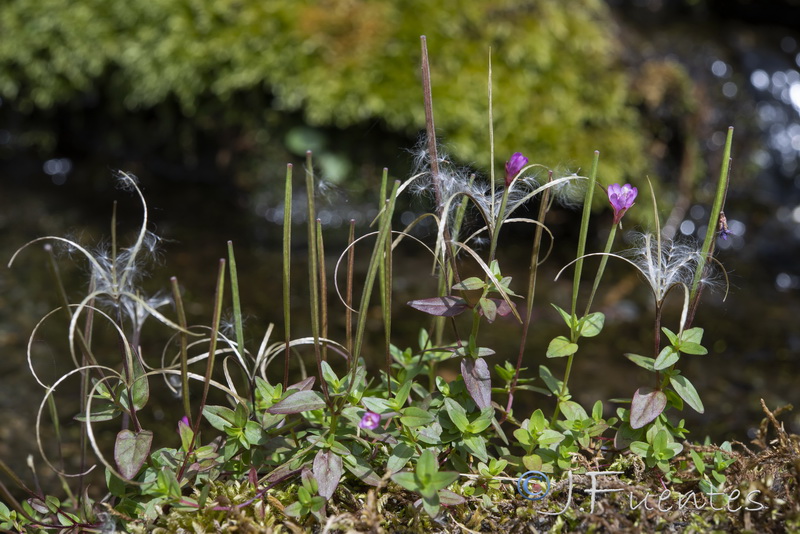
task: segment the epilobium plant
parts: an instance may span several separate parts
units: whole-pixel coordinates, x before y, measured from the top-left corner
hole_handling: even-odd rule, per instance
[[[59,287],[74,369],[51,384],[38,379],[54,421],[58,416],[52,394],[73,374],[82,377],[80,410],[72,415],[83,424],[80,450],[96,464],[71,474],[45,460],[65,480],[77,474],[77,486],[62,500],[28,489],[2,461],[0,465],[30,496],[21,504],[0,484],[1,495],[10,506],[0,506],[0,527],[34,532],[48,529],[97,530],[119,528],[225,530],[248,509],[257,528],[269,528],[280,520],[299,528],[317,522],[335,525],[343,503],[375,512],[376,491],[417,494],[395,512],[418,527],[427,524],[415,508],[434,518],[466,504],[491,506],[491,499],[514,489],[503,481],[531,469],[555,473],[583,468],[577,457],[611,460],[628,449],[667,473],[687,430],[668,416],[667,409],[681,410],[684,402],[702,412],[699,394],[677,367],[683,355],[703,355],[702,329],[691,326],[716,235],[712,231],[698,252],[647,233],[631,262],[651,286],[656,303],[653,356],[627,355],[637,364],[654,373],[654,383],[633,392],[630,409],[618,408],[616,417],[605,418],[602,399],[587,409],[573,400],[567,385],[580,349],[602,333],[606,316],[591,308],[609,259],[622,218],[634,205],[638,190],[630,184],[609,186],[606,192],[613,214],[604,252],[586,254],[593,196],[598,188],[599,152],[595,156],[589,176],[557,175],[518,152],[508,157],[504,181],[486,180],[453,168],[436,146],[426,53],[423,46],[423,72],[428,120],[428,139],[419,174],[391,185],[384,171],[374,232],[357,239],[353,233],[335,268],[345,267],[345,292],[334,278],[339,304],[329,303],[322,224],[314,217],[315,176],[310,152],[304,170],[308,201],[310,332],[291,338],[290,213],[284,227],[284,339],[273,340],[274,326],[269,325],[257,349],[247,347],[241,315],[240,290],[233,245],[219,262],[210,323],[190,326],[177,278],[171,280],[172,298],[140,296],[141,260],[157,241],[148,231],[147,207],[134,178],[122,173],[119,180],[143,202],[143,221],[134,245],[118,253],[114,220],[110,251],[94,253],[81,244],[56,237],[39,239],[66,243],[81,252],[91,268],[88,294],[73,304]],[[554,305],[569,331],[553,339],[545,349],[548,359],[567,358],[562,379],[544,365],[527,343],[539,266],[544,259],[542,241],[552,197],[563,184],[585,183],[585,193],[570,305]],[[413,343],[393,339],[392,326],[393,251],[411,239],[429,249],[438,283],[438,294],[412,300],[408,305],[434,318]],[[496,255],[501,228],[510,222],[534,225],[528,278],[520,284],[505,274]],[[517,360],[490,362],[496,352],[482,341],[481,331],[505,316],[521,325]],[[144,428],[144,419],[158,377],[182,401],[173,411],[161,406],[178,430],[159,437]],[[393,210],[398,196],[409,190],[433,192],[433,210],[402,230],[394,230]],[[366,311],[375,300],[381,307],[385,363],[380,373],[369,372],[363,355],[369,333]],[[152,317],[175,333],[160,362],[141,352],[146,317]],[[522,418],[514,407],[514,394],[522,389],[555,396],[558,405],[548,417],[540,407]],[[121,369],[97,356],[109,352],[91,326],[96,321],[108,321],[116,335]],[[663,303],[674,287],[684,288],[684,312],[671,330],[662,324]],[[373,240],[360,297],[354,296],[354,256],[368,238]],[[586,305],[578,307],[584,260],[597,254],[601,258]],[[106,494],[95,500],[85,489],[84,477],[96,466],[105,472]],[[436,243],[425,243],[409,232],[424,216],[435,220]],[[436,371],[443,360],[454,358],[460,362],[461,375],[448,381]],[[343,339],[337,342],[327,326],[332,313],[345,314]],[[289,363],[313,359],[313,372],[290,380]],[[98,438],[101,423],[116,424],[113,447]],[[220,331],[221,312],[229,305],[233,311],[231,334]],[[536,218],[512,217],[520,207],[538,201]],[[286,209],[292,205],[292,165],[286,171]],[[464,222],[475,213],[479,229],[466,236]],[[721,195],[712,210],[712,229],[721,213]],[[615,432],[615,448],[603,446],[599,439]],[[218,404],[209,404],[211,388],[220,392]],[[480,276],[462,277],[466,267],[479,270]],[[524,372],[537,365],[537,377]],[[705,464],[694,459],[701,475]],[[171,302],[172,312],[158,311]]]

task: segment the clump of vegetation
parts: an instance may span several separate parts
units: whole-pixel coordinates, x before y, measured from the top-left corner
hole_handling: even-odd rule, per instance
[[[490,167],[489,142],[477,135],[485,122],[487,104],[480,89],[485,86],[487,42],[496,60],[493,74],[497,99],[495,146],[498,154],[514,152],[515,147],[536,147],[538,161],[580,167],[590,163],[584,152],[599,137],[605,138],[608,176],[639,177],[647,166],[644,136],[628,77],[623,69],[610,8],[600,0],[481,1],[465,4],[451,0],[395,2],[294,1],[191,2],[167,0],[135,0],[116,7],[96,0],[51,0],[45,3],[17,1],[3,3],[0,32],[7,37],[0,45],[0,96],[8,106],[26,115],[37,112],[43,117],[69,102],[68,112],[96,115],[98,106],[121,127],[133,122],[142,130],[127,134],[149,147],[155,138],[164,143],[181,140],[172,150],[186,150],[186,160],[203,158],[202,136],[180,125],[189,117],[193,128],[224,143],[228,152],[273,153],[288,133],[273,126],[288,123],[274,112],[302,113],[305,123],[319,129],[376,123],[412,136],[425,124],[424,110],[412,88],[418,85],[416,38],[424,32],[435,44],[434,89],[442,99],[438,125],[456,159]],[[18,142],[54,142],[45,131],[20,133]],[[141,124],[127,111],[147,110],[159,116],[158,127],[150,120]],[[111,154],[124,149],[124,133],[111,132]],[[231,159],[231,154],[222,152],[215,158],[218,166]],[[311,143],[303,127],[293,132]]]
[[[171,279],[171,295],[146,296],[140,285],[143,266],[159,240],[148,231],[147,205],[134,176],[120,172],[119,184],[140,198],[143,221],[131,246],[119,249],[113,218],[110,245],[93,250],[75,241],[51,235],[25,244],[46,243],[62,305],[41,320],[60,314],[68,318],[68,347],[73,369],[52,382],[37,374],[31,353],[31,368],[45,392],[37,421],[47,409],[54,423],[60,421],[54,394],[71,377],[79,378],[80,470],[71,474],[47,456],[41,437],[38,442],[45,462],[63,478],[66,499],[30,489],[1,461],[0,468],[30,495],[20,504],[1,483],[0,527],[24,532],[125,530],[132,532],[335,529],[390,530],[401,524],[420,530],[588,529],[605,522],[608,528],[651,528],[681,520],[698,531],[712,526],[741,527],[762,512],[766,527],[798,519],[796,475],[798,439],[785,433],[772,412],[763,407],[777,435],[777,447],[767,441],[767,424],[759,435],[764,453],[735,452],[732,445],[690,444],[679,413],[686,407],[703,412],[700,395],[678,365],[686,358],[704,355],[703,330],[692,321],[710,275],[715,241],[725,230],[723,213],[732,135],[730,129],[705,241],[700,246],[663,240],[658,226],[626,255],[614,252],[617,229],[639,198],[639,190],[629,185],[599,186],[599,152],[586,176],[561,175],[514,152],[499,178],[491,167],[487,181],[452,166],[436,144],[427,53],[422,46],[428,132],[415,176],[390,184],[384,172],[373,233],[351,240],[336,266],[333,284],[326,276],[323,227],[315,217],[313,160],[309,152],[304,170],[308,202],[308,276],[311,316],[311,334],[296,338],[291,310],[291,221],[293,166],[287,166],[284,204],[283,336],[270,324],[257,348],[246,344],[240,301],[246,290],[239,287],[233,243],[218,267],[213,317],[208,325],[189,325],[179,280]],[[626,261],[640,272],[654,296],[653,354],[625,356],[653,374],[652,382],[632,390],[612,415],[600,399],[589,410],[573,400],[568,381],[573,368],[602,333],[606,316],[591,309],[610,259]],[[539,267],[545,256],[548,211],[557,199],[574,203],[577,190],[583,207],[576,259],[566,267],[574,274],[571,301],[553,303],[567,329],[542,349],[551,363],[536,362],[527,344]],[[411,241],[430,251],[438,292],[407,303],[430,321],[414,343],[397,344],[392,336],[393,258],[396,249]],[[506,276],[496,254],[503,225],[520,222],[534,227],[528,280],[519,283]],[[88,293],[75,303],[60,282],[52,245],[62,243],[89,265]],[[501,317],[511,317],[521,324],[518,358],[489,366],[494,353],[480,335]],[[378,373],[369,373],[364,357],[368,310],[374,299],[380,302],[385,363]],[[161,379],[181,402],[161,408],[174,423],[174,435],[158,436],[146,426],[145,412],[154,407],[150,392]],[[594,195],[605,195],[614,213],[603,252],[585,250]],[[412,190],[431,193],[433,209],[401,229],[394,228],[397,197]],[[556,398],[554,412],[518,413],[513,396],[524,389]],[[158,362],[143,350],[147,325],[159,324],[173,333]],[[335,290],[346,325],[344,339],[331,339],[328,295]],[[368,239],[373,243],[357,303],[354,257]],[[292,383],[288,366],[306,352],[313,353],[314,371]],[[88,490],[84,479],[97,466],[104,471],[106,489],[98,497]],[[580,291],[587,257],[600,257],[588,297]],[[462,374],[449,382],[437,372],[443,361],[458,358]],[[433,220],[437,239],[426,243],[412,229],[425,219]],[[675,293],[683,302],[677,318],[665,313],[664,302]],[[538,201],[536,219],[518,215],[522,207]],[[617,507],[613,517],[596,519],[596,506]],[[105,443],[98,429],[115,425],[114,443]],[[232,308],[231,329],[221,328],[224,307]],[[689,493],[706,500],[679,507]],[[466,232],[468,218],[479,221],[477,231]],[[104,343],[103,325],[113,333],[113,343]],[[597,491],[572,494],[577,483]],[[539,365],[534,375],[522,365]],[[464,276],[469,268],[481,275]]]

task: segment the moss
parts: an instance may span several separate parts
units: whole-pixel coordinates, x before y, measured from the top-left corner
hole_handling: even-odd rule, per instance
[[[515,0],[374,2],[333,0],[227,1],[134,0],[122,4],[91,0],[49,0],[34,3],[18,0],[4,5],[0,31],[6,37],[0,45],[0,95],[19,109],[48,109],[86,94],[104,95],[129,109],[149,108],[176,98],[185,114],[197,116],[198,123],[219,126],[219,105],[204,108],[211,96],[236,116],[252,116],[251,103],[241,95],[266,91],[274,95],[273,107],[288,111],[301,110],[310,125],[343,127],[378,120],[397,130],[415,134],[425,124],[419,79],[419,35],[427,35],[432,62],[437,128],[456,159],[487,169],[489,163],[487,83],[488,47],[492,47],[496,154],[499,165],[515,150],[526,150],[541,164],[588,168],[593,149],[604,151],[604,175],[614,182],[641,175],[647,165],[639,120],[619,56],[610,11],[602,0],[547,0],[520,2]]]

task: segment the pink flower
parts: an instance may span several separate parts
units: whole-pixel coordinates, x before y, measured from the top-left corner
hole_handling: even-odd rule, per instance
[[[380,423],[381,417],[379,414],[369,411],[367,411],[362,418],[360,424],[359,422],[359,427],[363,429],[372,430],[376,429]]]
[[[619,223],[627,210],[633,205],[638,193],[637,188],[627,184],[621,186],[618,184],[610,184],[607,191],[609,201],[614,211],[614,224]]]
[[[527,164],[529,160],[519,152],[515,152],[505,164],[505,169],[506,173],[505,178],[506,187],[510,186],[511,184],[520,172]]]

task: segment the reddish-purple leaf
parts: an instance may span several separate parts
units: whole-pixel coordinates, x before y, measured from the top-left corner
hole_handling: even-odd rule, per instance
[[[437,316],[450,317],[457,316],[468,308],[466,301],[463,298],[451,296],[445,296],[443,297],[436,297],[411,301],[407,303],[411,307],[428,314]]]
[[[502,299],[495,299],[489,299],[495,302],[496,306],[496,313],[499,315],[504,317],[512,313],[512,312],[516,307],[513,302],[509,306],[509,303]]]
[[[630,420],[630,424],[631,428],[636,429],[641,428],[658,417],[666,407],[667,399],[666,395],[661,391],[646,387],[641,387],[635,392],[631,403]]]
[[[149,454],[153,438],[153,432],[145,430],[135,433],[128,429],[123,429],[117,435],[114,450],[114,458],[120,473],[125,479],[130,480],[134,478],[146,460]]]
[[[290,385],[287,387],[287,391],[292,390],[303,391],[308,390],[312,388],[316,377],[310,376],[305,379],[295,384]]]
[[[492,301],[496,307],[495,314],[504,317],[512,313],[513,309],[517,309],[513,302],[509,306],[509,303],[502,299],[490,298],[486,300]],[[482,308],[479,312],[482,315],[484,315]],[[494,318],[488,321],[493,322]],[[489,319],[487,316],[487,320]]]
[[[464,497],[446,489],[443,489],[438,491],[439,500],[441,505],[448,506],[456,506],[462,504],[466,501]]]
[[[318,391],[303,390],[293,393],[266,410],[272,414],[292,414],[321,409],[326,406],[325,400]]]
[[[304,464],[299,467],[292,468],[290,463],[285,463],[273,470],[264,480],[265,483],[273,485],[294,476],[303,469],[306,464]]]
[[[329,450],[320,450],[315,457],[313,464],[313,475],[317,482],[319,495],[327,499],[331,498],[338,484],[343,473],[342,457]]]
[[[461,367],[464,383],[471,397],[472,397],[479,409],[482,409],[491,406],[491,378],[489,369],[484,359],[480,358],[476,359],[468,358],[464,358],[461,363]]]

